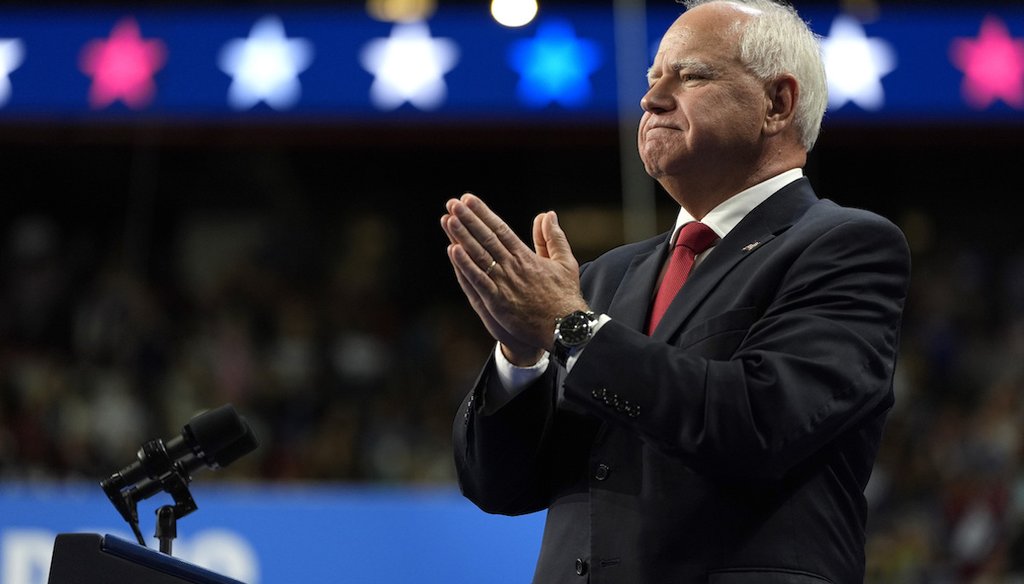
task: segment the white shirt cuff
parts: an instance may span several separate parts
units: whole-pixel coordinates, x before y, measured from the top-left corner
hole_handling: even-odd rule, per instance
[[[540,377],[545,371],[549,362],[549,353],[545,352],[537,363],[531,366],[523,367],[517,366],[508,361],[501,350],[501,344],[497,343],[495,349],[495,360],[499,379],[503,388],[510,393],[509,399],[514,396],[523,388]]]

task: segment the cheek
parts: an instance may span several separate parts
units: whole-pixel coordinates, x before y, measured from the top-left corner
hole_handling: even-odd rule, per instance
[[[638,135],[638,149],[642,159],[646,160],[656,157],[658,153],[663,152],[666,148],[665,140],[660,139],[657,131],[648,133],[642,128]]]

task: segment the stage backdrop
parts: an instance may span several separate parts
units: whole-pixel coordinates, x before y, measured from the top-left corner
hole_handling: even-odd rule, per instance
[[[615,15],[609,4],[545,7],[532,23],[515,29],[501,26],[488,14],[487,4],[442,7],[426,21],[398,23],[380,22],[355,7],[292,8],[266,12],[262,6],[231,10],[173,7],[146,8],[142,1],[135,9],[0,9],[0,123],[130,121],[254,121],[373,123],[396,120],[430,122],[615,121],[621,103],[631,117],[640,118],[639,101],[647,87],[646,72],[662,34],[683,9],[669,1],[645,13],[629,43],[616,41]],[[801,13],[821,37],[830,86],[829,123],[1021,123],[1024,119],[1024,68],[1018,48],[1024,40],[1024,7],[964,3],[964,7],[888,6],[853,14],[821,6]],[[638,61],[619,77],[615,66],[619,47],[633,48]]]
[[[194,486],[191,491],[200,509],[178,522],[178,538],[174,540],[172,555],[250,584],[320,583],[325,584],[372,584],[405,583],[430,584],[529,583],[543,529],[543,513],[514,518],[484,514],[451,488],[371,488],[340,486],[283,487],[278,485]],[[64,486],[0,484],[0,584],[46,584],[54,537],[67,531],[112,534],[134,542],[131,531],[96,484],[80,484]],[[160,548],[154,537],[156,508],[172,501],[162,494],[139,504],[140,525],[151,549]]]

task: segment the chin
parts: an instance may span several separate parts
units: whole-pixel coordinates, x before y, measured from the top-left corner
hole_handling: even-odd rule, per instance
[[[646,157],[641,155],[642,162],[647,173],[652,177],[657,179],[666,175],[667,173],[665,164],[663,164],[664,160],[659,160],[658,156]]]
[[[644,164],[645,172],[653,178],[658,179],[662,177],[665,173],[661,168],[648,163],[645,160]]]

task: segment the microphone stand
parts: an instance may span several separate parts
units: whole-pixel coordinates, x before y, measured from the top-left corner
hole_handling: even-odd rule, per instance
[[[172,555],[172,545],[173,539],[177,537],[176,519],[173,506],[165,505],[156,510],[157,519],[155,535],[159,541],[159,551],[167,555]]]
[[[170,494],[174,500],[175,504],[162,506],[156,510],[157,520],[155,536],[159,539],[160,552],[171,555],[172,543],[177,535],[176,521],[194,511],[198,508],[188,488],[189,477],[179,465],[175,464],[175,472],[170,473],[166,480],[160,479],[164,490]]]

